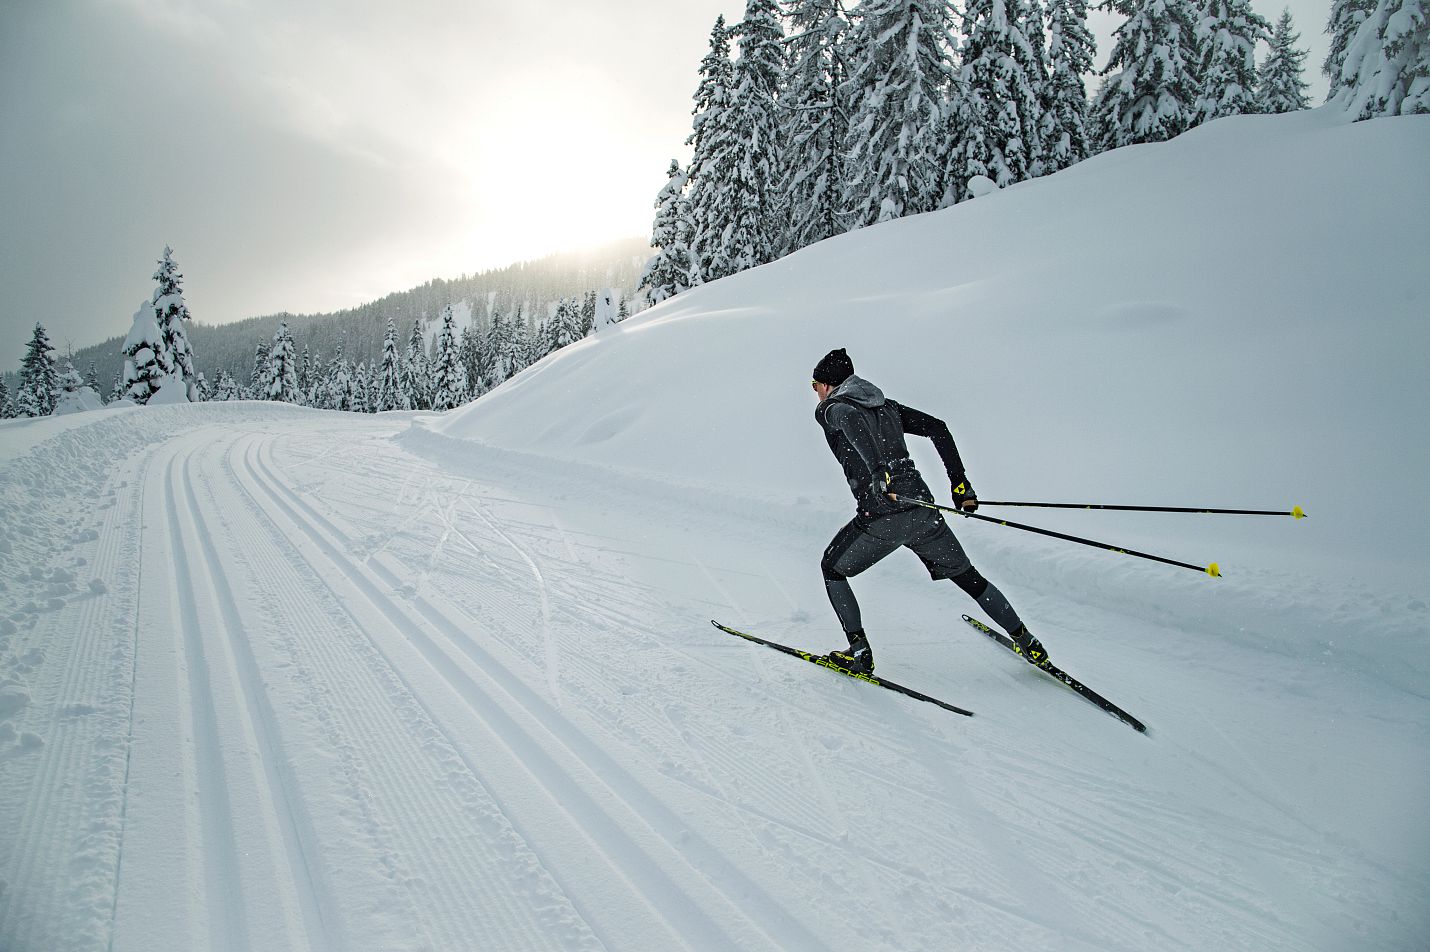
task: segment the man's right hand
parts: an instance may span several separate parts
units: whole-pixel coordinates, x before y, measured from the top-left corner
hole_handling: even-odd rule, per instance
[[[966,477],[951,482],[951,494],[956,507],[967,512],[975,512],[978,507],[978,499],[970,481]]]

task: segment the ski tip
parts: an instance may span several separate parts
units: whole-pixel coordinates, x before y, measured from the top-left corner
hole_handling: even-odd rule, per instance
[[[1293,519],[1299,519],[1306,518],[1307,516],[1300,506],[1294,506],[1291,512]]]
[[[1221,577],[1221,571],[1218,564],[1214,562],[1209,565],[1205,570],[1207,574],[1213,577]]]

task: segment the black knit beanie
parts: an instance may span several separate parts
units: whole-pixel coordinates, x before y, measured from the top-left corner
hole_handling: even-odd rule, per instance
[[[844,349],[840,348],[832,351],[825,355],[816,366],[813,373],[813,379],[817,382],[837,387],[853,374],[854,368],[851,360]]]

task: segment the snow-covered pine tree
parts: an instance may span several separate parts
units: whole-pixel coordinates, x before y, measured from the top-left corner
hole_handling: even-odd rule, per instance
[[[781,101],[786,131],[784,173],[780,185],[789,216],[784,253],[789,253],[845,231],[840,212],[845,180],[845,153],[850,120],[843,41],[850,20],[843,0],[791,0],[785,5],[790,24]]]
[[[405,381],[408,391],[408,398],[412,409],[431,410],[430,372],[425,339],[421,326],[421,320],[416,320],[413,325],[408,342],[405,371]]]
[[[172,249],[166,246],[153,277],[157,284],[151,299],[165,352],[165,364],[185,382],[189,402],[197,401],[196,372],[193,352],[187,336],[187,323],[192,319],[183,296],[183,277],[173,259]]]
[[[163,340],[152,301],[146,301],[135,313],[132,326],[123,346],[125,359],[120,396],[141,405],[147,404],[173,370],[167,362]]]
[[[694,96],[695,104],[691,135],[685,142],[692,147],[688,186],[688,202],[691,226],[690,242],[692,286],[734,273],[727,255],[726,234],[731,224],[729,188],[735,174],[734,164],[737,151],[730,114],[734,93],[734,67],[729,58],[729,31],[722,16],[716,20],[709,39],[709,49],[700,66],[700,81]]]
[[[964,16],[964,39],[958,93],[962,100],[951,174],[945,182],[962,188],[961,194],[943,196],[943,203],[965,199],[968,180],[975,174],[987,175],[1001,188],[1028,179],[1041,171],[1041,128],[1045,70],[1043,55],[1042,9],[1037,0],[968,0]]]
[[[565,347],[582,339],[580,315],[574,302],[563,297],[560,301],[552,320],[551,347],[552,351]]]
[[[511,320],[499,311],[493,311],[489,331],[483,341],[482,356],[481,360],[487,376],[488,388],[494,388],[509,378],[513,372],[511,368],[512,331]]]
[[[1259,69],[1257,92],[1259,112],[1277,114],[1308,109],[1307,84],[1302,78],[1307,51],[1295,48],[1301,37],[1295,32],[1289,8],[1285,8],[1274,29],[1270,42],[1270,51]]]
[[[594,333],[597,301],[597,291],[591,290],[584,295],[580,312],[578,329],[581,340]]]
[[[91,388],[97,394],[101,393],[97,367],[92,360],[84,377],[85,385]]]
[[[304,402],[309,403],[308,397],[310,391],[314,366],[310,352],[309,347],[305,344],[298,365],[298,372],[297,376],[299,389],[304,395]]]
[[[1327,101],[1336,96],[1343,87],[1342,73],[1344,68],[1346,53],[1361,25],[1376,9],[1377,0],[1332,0],[1330,15],[1325,31],[1329,38],[1329,49],[1321,70],[1329,81]]]
[[[860,227],[930,210],[939,205],[940,159],[946,150],[939,139],[944,114],[942,98],[954,75],[948,52],[954,13],[947,0],[864,0],[852,12],[857,21],[849,34],[850,128],[846,145],[845,187],[842,203],[849,226]]]
[[[8,387],[5,383],[3,377],[0,377],[0,419],[10,419],[16,417],[16,410]]]
[[[1122,15],[1128,19],[1113,32],[1117,41],[1102,74],[1104,78],[1092,107],[1093,132],[1098,152],[1131,144],[1165,141],[1188,129],[1201,83],[1198,71],[1200,60],[1196,31],[1199,8],[1188,0],[1104,0],[1097,9]]]
[[[648,260],[637,288],[645,293],[652,306],[692,286],[690,244],[691,228],[690,211],[685,195],[687,177],[676,160],[672,160],[668,172],[668,180],[657,196],[655,205],[657,212],[653,222],[650,243],[656,253]]]
[[[398,350],[397,335],[393,319],[389,317],[383,345],[382,360],[377,380],[375,411],[403,410],[410,409],[410,399],[403,384],[401,363]]]
[[[359,361],[356,366],[352,369],[350,379],[350,409],[356,412],[364,413],[373,412],[371,379],[365,361]]]
[[[62,371],[57,374],[56,383],[56,394],[73,394],[86,385],[84,380],[74,366],[72,360],[67,357]]]
[[[1346,92],[1346,108],[1358,120],[1387,116],[1430,113],[1430,0],[1379,0],[1375,9],[1361,25],[1347,50],[1341,78]]]
[[[1192,126],[1221,117],[1257,112],[1256,80],[1257,76],[1256,53],[1257,43],[1270,41],[1270,23],[1252,10],[1248,0],[1204,0],[1206,5],[1197,32],[1199,46],[1202,52],[1200,69],[1201,85],[1193,111]]]
[[[1088,8],[1087,0],[1050,0],[1048,8],[1049,28],[1049,71],[1042,128],[1044,174],[1050,174],[1073,165],[1093,154],[1088,130],[1088,96],[1084,77],[1093,72],[1096,42],[1087,25]]]
[[[28,417],[48,416],[54,411],[58,396],[58,377],[51,353],[54,349],[43,326],[36,322],[25,355],[22,359],[17,392],[15,396],[16,415]]]
[[[199,402],[208,402],[214,400],[213,389],[202,370],[197,373],[196,386]]]
[[[247,395],[248,399],[265,399],[269,389],[268,370],[268,343],[261,339],[255,346],[254,360]]]
[[[219,375],[218,381],[214,389],[213,400],[218,401],[226,401],[237,400],[241,398],[240,389],[234,379],[227,370],[223,368]]]
[[[463,369],[470,398],[475,396],[477,384],[481,377],[481,337],[474,318],[461,332],[458,349],[458,357]]]
[[[783,56],[783,32],[775,0],[747,0],[744,20],[735,29],[741,55],[734,65],[735,88],[728,117],[735,149],[731,169],[733,176],[728,184],[729,224],[723,237],[731,274],[773,261],[783,251],[785,209],[778,187],[783,148],[782,126],[776,111]]]
[[[536,361],[533,333],[523,315],[523,308],[519,306],[515,316],[510,325],[510,341],[509,367],[512,377]]]
[[[265,372],[267,387],[262,395],[263,399],[288,403],[300,404],[304,402],[302,392],[298,384],[298,362],[295,346],[286,320],[281,322],[268,353],[268,365]]]
[[[439,337],[432,370],[433,393],[432,398],[432,409],[441,411],[454,408],[465,401],[467,385],[458,354],[457,335],[455,328],[455,318],[451,304],[444,308],[442,319],[442,329]]]

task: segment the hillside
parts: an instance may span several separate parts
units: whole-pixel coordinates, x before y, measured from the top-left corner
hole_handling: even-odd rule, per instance
[[[1427,461],[1423,264],[1430,256],[1430,200],[1419,165],[1430,147],[1430,118],[1346,124],[1324,112],[1217,121],[1164,145],[1128,149],[952,209],[861,231],[682,295],[532,366],[477,403],[450,413],[339,414],[261,402],[124,408],[0,425],[0,948],[152,950],[849,950],[1419,952],[1430,929],[1430,818],[1418,804],[1430,780],[1430,583],[1430,503],[1415,487]],[[854,580],[881,674],[975,712],[964,718],[718,633],[710,618],[816,652],[839,638],[820,578],[819,555],[852,506],[812,416],[811,367],[836,345],[895,398],[947,418],[982,497],[1306,509],[1308,520],[1005,510],[1009,517],[1224,569],[1220,579],[979,522],[954,525],[977,566],[1004,590],[1059,664],[1148,723],[1136,734],[962,624],[974,603],[900,552]],[[925,444],[914,450],[925,474],[939,471]]]

